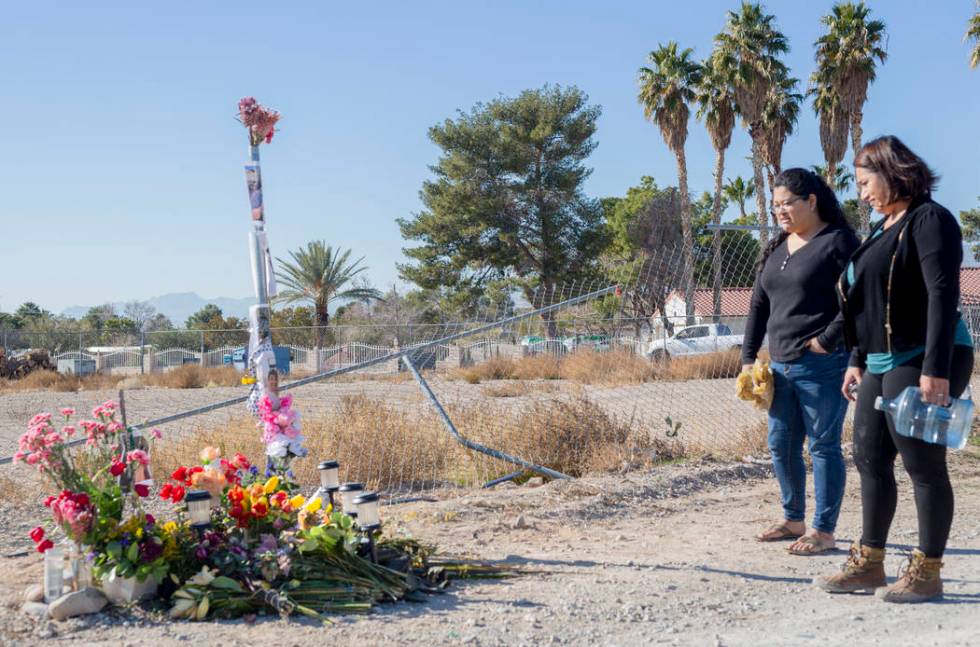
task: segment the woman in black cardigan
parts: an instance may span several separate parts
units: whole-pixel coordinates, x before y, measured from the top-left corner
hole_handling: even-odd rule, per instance
[[[854,460],[861,478],[863,533],[840,574],[817,579],[816,584],[829,592],[877,591],[880,598],[892,602],[920,602],[942,596],[941,561],[953,518],[953,496],[946,465],[946,447],[897,434],[891,417],[873,408],[876,397],[894,398],[908,386],[919,386],[924,401],[942,406],[961,394],[969,382],[973,364],[973,342],[958,312],[960,266],[963,258],[960,227],[950,212],[930,199],[937,177],[925,163],[894,136],[869,141],[855,158],[856,178],[862,199],[884,216],[853,256],[839,283],[845,338],[851,355],[842,390],[853,401],[852,388],[857,387],[854,427]],[[899,580],[887,588],[883,564],[887,535],[898,503],[893,463],[899,453],[913,483],[919,526],[919,546]]]

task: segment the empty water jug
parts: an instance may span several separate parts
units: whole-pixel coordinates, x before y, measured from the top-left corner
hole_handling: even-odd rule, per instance
[[[875,401],[875,409],[885,412],[891,416],[897,433],[904,436],[923,440],[930,443],[941,444],[953,449],[962,449],[966,444],[970,433],[973,415],[973,403],[971,398],[951,399],[951,404],[947,407],[927,403],[922,401],[919,387],[908,386],[895,398],[889,399],[878,396]]]

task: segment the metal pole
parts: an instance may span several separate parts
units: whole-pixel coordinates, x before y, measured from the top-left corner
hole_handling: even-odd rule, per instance
[[[452,436],[463,446],[490,456],[525,468],[554,479],[560,479],[571,480],[569,476],[546,467],[536,465],[527,461],[473,442],[467,439],[460,434],[427,383],[413,364],[410,354],[406,354],[401,358],[435,409]]]
[[[140,334],[140,361],[141,375],[145,373],[145,331],[141,329]]]

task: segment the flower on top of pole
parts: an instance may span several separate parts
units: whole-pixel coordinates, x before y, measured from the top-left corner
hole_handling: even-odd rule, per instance
[[[279,112],[265,107],[258,103],[254,97],[244,97],[239,102],[239,120],[249,129],[250,146],[257,146],[262,143],[271,143],[275,130],[275,126],[280,118]]]

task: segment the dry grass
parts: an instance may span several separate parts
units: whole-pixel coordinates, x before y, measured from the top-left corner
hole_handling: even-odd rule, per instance
[[[116,389],[125,381],[131,388],[148,386],[170,388],[197,388],[219,386],[233,386],[240,383],[240,374],[232,367],[213,367],[205,368],[195,365],[185,365],[166,372],[141,375],[137,374],[109,374],[97,373],[83,377],[44,370],[34,371],[23,378],[16,380],[4,379],[0,380],[0,392],[17,392],[40,391],[71,392]]]
[[[735,378],[741,370],[740,354],[735,350],[653,362],[626,350],[599,352],[586,348],[562,357],[544,354],[516,359],[494,358],[474,366],[454,370],[449,373],[450,379],[460,379],[472,384],[495,380],[563,379],[580,384],[623,385],[659,381]]]
[[[551,381],[504,380],[492,384],[488,384],[483,387],[482,392],[485,396],[493,398],[519,397],[529,395],[536,392],[547,393],[554,393],[560,390],[559,384]]]
[[[405,408],[363,396],[349,396],[332,412],[305,417],[302,424],[311,458],[296,462],[296,477],[303,483],[316,483],[315,464],[320,460],[330,458],[340,461],[342,480],[363,482],[373,489],[396,490],[435,485],[473,485],[514,471],[515,465],[466,448],[454,440],[438,418],[420,401],[415,414],[405,414]],[[448,406],[448,413],[459,431],[467,439],[573,476],[642,465],[681,456],[681,446],[651,439],[649,433],[611,415],[587,398],[541,400],[520,412],[488,403]],[[243,416],[211,429],[194,432],[158,445],[153,457],[156,474],[167,474],[178,465],[198,464],[198,454],[203,445],[219,446],[225,456],[240,450],[253,460],[261,462],[263,449],[253,419]]]

